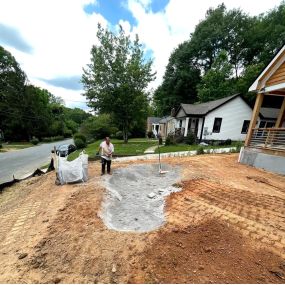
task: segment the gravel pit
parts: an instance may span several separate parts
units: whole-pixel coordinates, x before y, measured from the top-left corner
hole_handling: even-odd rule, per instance
[[[158,228],[163,225],[165,221],[164,212],[164,197],[171,193],[180,191],[180,188],[172,186],[180,180],[180,169],[169,165],[163,164],[162,169],[169,172],[163,174],[159,174],[159,168],[158,164],[153,164],[149,165],[143,164],[141,165],[134,165],[124,168],[114,170],[113,175],[104,177],[104,185],[107,189],[103,202],[101,213],[101,217],[107,227],[114,230],[121,231],[126,231],[147,232]]]

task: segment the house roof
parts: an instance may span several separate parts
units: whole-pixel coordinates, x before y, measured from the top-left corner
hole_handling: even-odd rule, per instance
[[[187,115],[201,115],[201,116],[205,115],[224,104],[233,99],[239,96],[240,96],[240,94],[237,94],[230,96],[216,100],[207,102],[206,103],[196,104],[181,104],[176,113],[176,116],[181,107]]]
[[[161,124],[165,124],[166,123],[172,119],[174,118],[171,116],[166,116],[162,118],[161,119],[159,122]]]
[[[272,108],[262,107],[260,110],[260,115],[265,119],[277,119],[278,115],[280,110],[277,108]]]
[[[162,119],[159,117],[148,117],[148,123],[153,124],[155,124],[160,123],[158,122]]]
[[[275,55],[270,62],[261,72],[257,77],[253,84],[250,87],[248,91],[257,91],[255,90],[259,89],[259,84],[261,80],[265,77],[268,72],[270,77],[271,74],[269,72],[277,63],[285,52],[285,45],[283,45]],[[274,72],[275,70],[271,71]],[[263,86],[260,87],[263,88]]]

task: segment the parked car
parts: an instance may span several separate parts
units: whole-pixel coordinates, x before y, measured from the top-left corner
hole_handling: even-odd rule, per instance
[[[65,144],[58,146],[56,149],[56,154],[60,156],[61,157],[65,157],[76,150],[76,146],[72,144]]]

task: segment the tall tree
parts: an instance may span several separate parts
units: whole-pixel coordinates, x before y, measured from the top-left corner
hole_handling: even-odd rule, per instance
[[[155,104],[156,110],[157,115],[161,116],[167,114],[169,114],[171,109],[177,107],[182,103],[194,103],[197,98],[197,93],[196,86],[200,81],[200,70],[196,65],[194,59],[194,55],[191,46],[190,42],[185,42],[177,47],[171,55],[164,75],[162,84],[158,87],[154,93],[153,99]]]
[[[228,55],[226,51],[221,51],[217,58],[215,60],[213,64],[211,69],[207,71],[202,80],[200,84],[198,84],[198,97],[201,102],[205,102],[225,97],[230,95],[235,92],[235,88],[233,80],[231,77],[232,75],[232,66],[228,60]]]
[[[23,108],[24,104],[25,94],[25,84],[27,79],[25,74],[22,70],[14,57],[6,50],[0,45],[0,127],[4,132],[6,138],[10,139],[12,133],[17,133],[18,137],[22,137],[24,132],[22,123],[25,119],[25,113]]]
[[[152,60],[145,61],[142,45],[139,42],[138,35],[133,42],[128,35],[127,37],[121,26],[118,35],[98,25],[97,37],[100,44],[93,46],[91,50],[91,63],[86,66],[83,70],[82,82],[84,87],[86,97],[89,101],[89,106],[99,113],[111,113],[116,122],[123,133],[125,142],[128,142],[128,135],[129,131],[136,120],[145,114],[147,108],[148,100],[145,90],[149,83],[155,78],[155,74],[151,71]]]

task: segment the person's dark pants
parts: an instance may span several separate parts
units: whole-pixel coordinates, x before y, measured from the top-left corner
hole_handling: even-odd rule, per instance
[[[102,174],[105,174],[105,169],[107,164],[107,173],[110,174],[111,168],[111,160],[107,160],[103,158],[101,159],[102,167]]]

